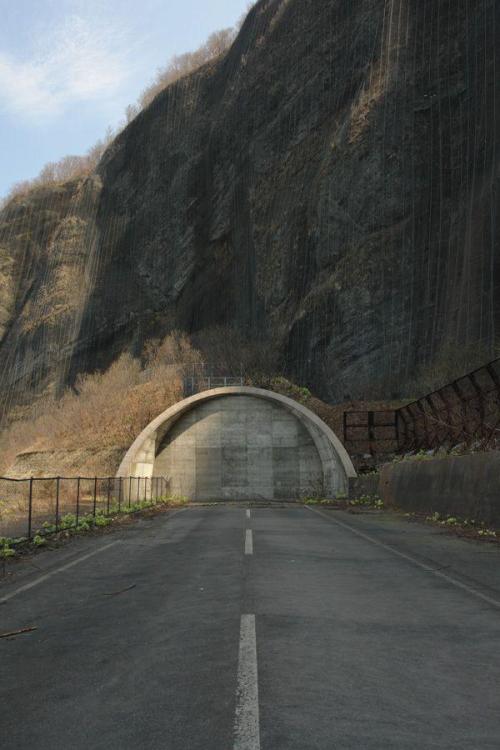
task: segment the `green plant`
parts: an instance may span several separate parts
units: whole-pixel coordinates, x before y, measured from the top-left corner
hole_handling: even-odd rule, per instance
[[[434,512],[431,516],[427,516],[426,519],[427,521],[438,522],[440,519],[441,518],[440,513],[436,512]]]
[[[77,522],[76,515],[71,513],[63,515],[60,521],[59,528],[62,530],[70,529],[75,527]]]
[[[10,538],[1,537],[0,540],[0,556],[4,561],[6,558],[13,557],[16,553],[12,546],[13,540]]]
[[[348,504],[352,506],[357,506],[372,507],[377,509],[381,509],[384,507],[384,503],[382,499],[375,495],[362,495],[357,498],[351,499]]]
[[[95,521],[94,522],[96,527],[103,527],[107,526],[112,523],[112,519],[105,517],[107,516],[101,515],[96,515]]]
[[[185,504],[189,500],[182,496],[165,496],[157,499],[150,499],[139,501],[130,505],[123,504],[119,507],[114,504],[109,510],[109,515],[102,509],[96,509],[96,514],[88,513],[78,518],[72,513],[65,514],[60,519],[57,526],[50,522],[44,522],[30,542],[36,547],[41,547],[47,544],[46,536],[61,531],[66,537],[72,534],[89,532],[94,528],[100,528],[108,526],[120,515],[125,515],[160,506],[173,506]],[[29,541],[26,537],[15,539],[0,537],[0,559],[4,560],[17,554],[13,546]]]
[[[443,527],[456,527],[464,529],[476,529],[479,537],[496,538],[498,537],[498,532],[492,529],[487,528],[485,522],[467,518],[463,519],[459,517],[450,515],[444,518],[439,512],[434,512],[432,515],[426,516],[426,521],[438,524]]]
[[[479,529],[478,531],[478,535],[484,537],[496,538],[497,536],[497,532],[491,529]]]

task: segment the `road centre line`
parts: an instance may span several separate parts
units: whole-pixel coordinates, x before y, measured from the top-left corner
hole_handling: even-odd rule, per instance
[[[324,513],[316,509],[309,506],[303,506],[308,510],[320,516],[326,520],[336,525],[348,530],[355,535],[379,547],[380,547],[405,560],[412,563],[421,569],[434,575],[446,581],[456,587],[482,600],[495,607],[500,609],[500,601],[486,595],[477,590],[430,566],[417,560],[417,559],[398,550],[392,546],[375,539],[367,534],[354,528],[345,522],[330,517]]]
[[[251,517],[251,513],[250,509],[247,509],[246,512],[246,517],[249,518]]]
[[[74,560],[67,564],[49,572],[9,593],[0,599],[0,604],[4,604],[15,596],[36,586],[57,574],[65,571],[92,557],[105,551],[122,541],[120,540],[116,540]]]
[[[253,539],[252,530],[248,529],[246,530],[245,539],[245,555],[253,555]]]
[[[258,693],[258,676],[255,621],[255,615],[241,615],[237,686],[236,707],[234,727],[234,750],[260,750],[259,702]]]

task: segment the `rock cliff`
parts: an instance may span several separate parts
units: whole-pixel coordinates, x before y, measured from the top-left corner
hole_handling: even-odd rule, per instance
[[[500,329],[500,270],[498,200],[500,169],[500,99],[496,74],[500,67],[500,15],[492,0],[263,0],[251,11],[228,55],[165,90],[123,131],[106,153],[95,176],[51,189],[39,189],[6,205],[0,217],[0,376],[4,411],[24,393],[62,386],[81,372],[107,366],[121,350],[139,351],[145,340],[179,327],[194,333],[214,324],[235,325],[255,336],[266,330],[283,353],[288,374],[329,401],[372,396],[375,390],[402,396],[417,367],[434,362],[444,350],[479,344],[492,350]]]

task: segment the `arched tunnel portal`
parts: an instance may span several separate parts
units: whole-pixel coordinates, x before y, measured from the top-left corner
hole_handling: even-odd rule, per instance
[[[356,476],[351,460],[340,441],[326,424],[315,414],[298,402],[270,391],[247,387],[230,387],[205,391],[180,402],[159,415],[136,439],[120,465],[118,476],[165,477],[170,494],[183,496],[195,501],[220,500],[294,500],[310,496],[335,497],[338,493],[347,491],[349,477]]]

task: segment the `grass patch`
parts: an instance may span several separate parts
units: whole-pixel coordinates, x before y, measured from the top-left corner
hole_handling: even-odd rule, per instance
[[[75,514],[71,513],[66,514],[61,517],[58,524],[46,522],[37,530],[31,540],[26,537],[11,538],[7,537],[0,537],[0,558],[4,563],[9,558],[15,557],[21,549],[25,550],[41,548],[47,544],[49,538],[66,537],[83,534],[112,525],[117,520],[149,510],[157,510],[162,508],[181,507],[188,502],[187,498],[180,496],[166,496],[153,500],[145,500],[122,506],[114,505],[110,507],[109,514],[100,509],[96,510],[96,514],[88,513],[77,518]]]
[[[423,521],[428,524],[457,532],[460,536],[466,536],[470,538],[483,539],[500,542],[500,531],[490,527],[486,522],[474,519],[464,518],[455,515],[443,514],[436,512],[427,515],[409,512],[404,513],[404,517],[411,520]]]
[[[327,499],[315,497],[305,497],[302,502],[306,505],[334,505],[337,507],[347,508],[352,507],[362,507],[376,509],[384,509],[384,503],[382,499],[375,495],[362,495],[357,498],[349,499],[345,492],[339,492],[334,499]]]

